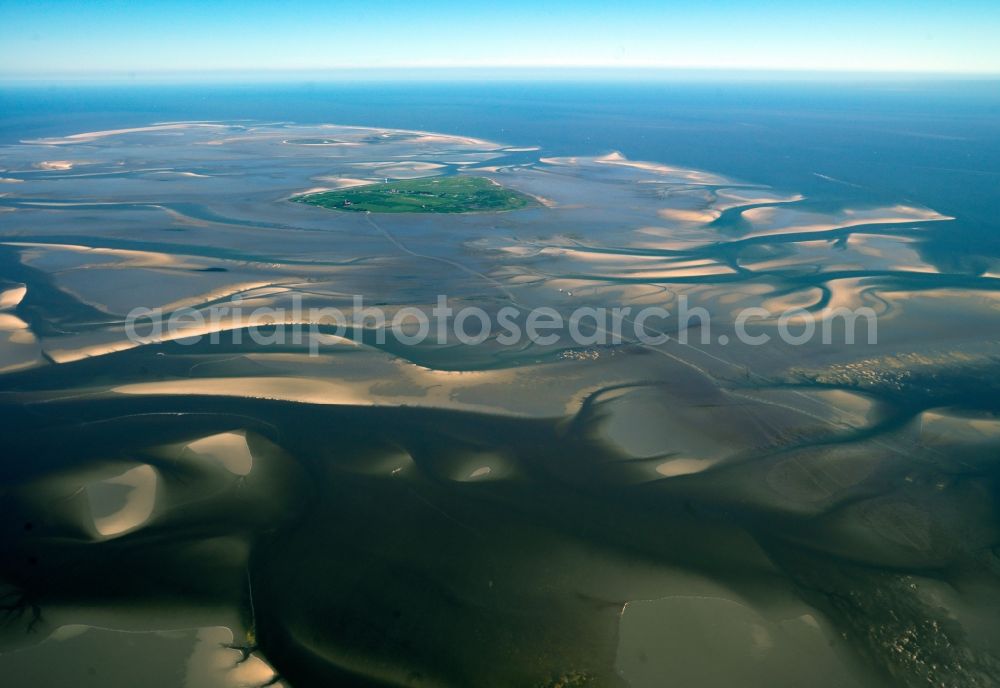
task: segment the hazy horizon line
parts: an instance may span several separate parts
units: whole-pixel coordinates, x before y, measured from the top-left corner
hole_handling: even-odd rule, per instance
[[[0,84],[12,84],[66,82],[79,83],[90,82],[161,83],[175,81],[183,83],[225,80],[245,82],[265,81],[279,78],[313,81],[472,81],[584,81],[599,78],[621,81],[760,80],[792,81],[799,80],[830,81],[835,80],[883,81],[890,80],[983,80],[1000,79],[1000,72],[981,71],[820,69],[816,68],[760,68],[593,65],[587,66],[541,65],[533,66],[441,66],[353,66],[299,69],[238,68],[202,70],[93,70],[37,72],[0,72]]]

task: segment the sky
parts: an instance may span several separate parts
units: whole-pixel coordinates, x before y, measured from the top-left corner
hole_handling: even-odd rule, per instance
[[[638,2],[538,0],[479,3],[426,0],[367,0],[363,2],[292,0],[281,2],[202,0],[0,0],[0,78],[151,75],[343,70],[421,71],[430,68],[555,68],[791,70],[1000,74],[1000,3],[996,0],[881,0],[877,2],[798,0],[706,0]]]

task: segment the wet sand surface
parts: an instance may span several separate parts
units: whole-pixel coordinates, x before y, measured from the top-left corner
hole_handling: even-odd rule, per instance
[[[1000,682],[1000,596],[997,505],[1000,439],[1000,266],[969,273],[925,249],[923,236],[953,219],[912,201],[865,203],[846,191],[823,198],[618,154],[566,157],[458,135],[330,125],[177,122],[32,140],[0,147],[0,260],[1,593],[0,669],[5,685],[201,686],[666,686],[991,686]],[[374,329],[310,355],[309,342],[274,344],[232,339],[242,324],[231,320],[185,334],[218,335],[193,344],[169,336],[130,341],[125,318],[134,307],[207,310],[238,298],[244,308],[336,307],[350,314],[355,293],[392,314],[406,307],[433,308],[438,294],[485,311],[659,306],[705,308],[712,331],[693,326],[684,345],[668,320],[665,343],[505,345],[491,338],[480,344],[379,342]],[[336,212],[289,202],[296,193],[439,174],[482,176],[539,199],[539,206],[507,213],[383,216]],[[878,313],[878,341],[784,343],[773,318],[755,320],[752,331],[773,335],[766,347],[741,343],[732,334],[738,312],[747,307],[800,308],[839,333],[835,309],[867,307]]]

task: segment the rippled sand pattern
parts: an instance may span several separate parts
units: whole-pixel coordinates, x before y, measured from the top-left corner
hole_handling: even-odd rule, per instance
[[[996,273],[962,274],[922,253],[922,232],[951,218],[908,200],[888,203],[821,197],[620,155],[547,158],[544,151],[446,134],[355,127],[175,122],[34,140],[0,148],[0,398],[4,443],[0,472],[0,674],[67,685],[94,660],[109,668],[106,685],[264,686],[701,686],[992,686],[1000,682],[997,488],[1000,441],[1000,306]],[[309,343],[263,344],[233,338],[247,323],[233,317],[136,342],[126,337],[125,316],[135,307],[205,310],[238,299],[244,307],[335,306],[350,314],[355,293],[392,313],[410,305],[431,309],[439,293],[482,309],[676,306],[702,307],[712,315],[711,333],[692,325],[688,343],[592,345],[380,343],[372,330],[309,354]],[[298,193],[445,173],[483,176],[540,199],[540,206],[504,214],[374,216],[333,212],[289,202]],[[823,321],[862,305],[878,312],[878,342],[749,345],[720,339],[745,307],[800,308]],[[775,318],[760,318],[754,332],[776,332]],[[285,324],[303,324],[309,316],[286,311]]]

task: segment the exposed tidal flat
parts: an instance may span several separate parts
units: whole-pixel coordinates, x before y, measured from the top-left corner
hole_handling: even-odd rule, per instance
[[[1000,597],[996,458],[1000,443],[1000,271],[995,264],[972,270],[928,249],[925,238],[954,219],[909,197],[879,203],[845,188],[825,197],[614,153],[565,157],[466,136],[364,127],[208,122],[171,123],[28,140],[0,148],[0,309],[1,459],[0,670],[18,686],[81,683],[97,668],[103,686],[476,686],[991,686],[1000,681]],[[433,307],[439,294],[485,311],[660,306],[706,309],[711,327],[658,321],[669,341],[581,345],[564,338],[545,344],[380,341],[373,330],[314,353],[307,342],[258,342],[234,318],[201,330],[202,339],[128,337],[125,319],[133,308],[208,309],[233,302],[285,314],[287,326],[304,324],[292,302],[351,311],[357,294],[388,311]],[[515,213],[328,212],[293,198],[426,179],[484,179],[534,200]],[[878,315],[878,340],[745,343],[729,337],[742,308],[776,314],[792,306],[825,324],[842,308],[869,308]],[[777,334],[777,317],[755,318],[754,334]]]

